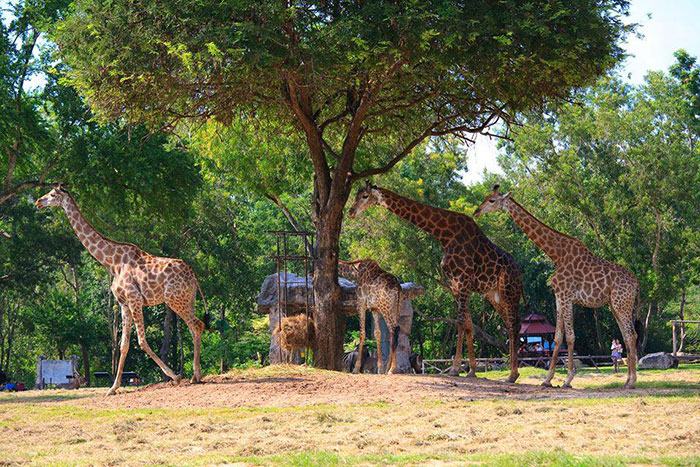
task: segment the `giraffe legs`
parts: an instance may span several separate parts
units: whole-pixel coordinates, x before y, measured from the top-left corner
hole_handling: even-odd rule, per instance
[[[116,374],[114,376],[114,380],[113,384],[106,394],[105,396],[114,395],[121,385],[121,381],[126,358],[129,349],[132,321],[132,317],[130,311],[124,305],[120,304],[122,323],[122,332],[120,348],[120,357]]]
[[[571,388],[571,382],[576,374],[574,364],[574,348],[575,344],[574,321],[572,304],[571,306],[570,302],[565,310],[565,315],[564,320],[567,349],[568,359],[567,357],[568,371],[566,380],[562,387],[565,388]]]
[[[181,317],[186,324],[193,338],[193,376],[191,380],[192,383],[200,383],[202,379],[200,359],[201,351],[201,337],[204,331],[205,327],[204,323],[195,316],[194,307],[195,296],[193,295],[187,306],[187,302],[179,300],[175,297],[166,297],[166,304]],[[292,352],[285,352],[285,360],[288,364],[292,358]]]
[[[557,300],[557,313],[556,318],[557,318],[555,334],[555,346],[551,356],[549,372],[545,380],[543,381],[542,386],[548,387],[552,386],[551,382],[554,376],[558,356],[563,339],[564,327],[564,317],[559,304],[559,300]]]
[[[625,389],[633,389],[636,384],[637,336],[634,326],[634,294],[631,293],[626,295],[614,289],[611,295],[610,307],[621,331],[627,350],[627,359],[628,373],[627,380],[624,386]]]
[[[510,363],[511,367],[510,370],[510,374],[506,382],[514,383],[519,377],[519,372],[518,368],[519,364],[518,357],[518,343],[519,333],[520,329],[515,329],[515,325],[510,324],[508,329],[509,341]],[[516,313],[518,312],[516,309]]]
[[[358,315],[360,326],[360,333],[358,349],[358,355],[352,372],[356,374],[361,372],[363,352],[364,341],[366,336],[366,329],[365,325],[366,313],[364,306],[357,307],[359,311]]]
[[[381,330],[378,311],[371,314],[373,315],[374,337],[376,342],[377,348],[377,374],[384,374],[386,368],[383,362],[382,350],[381,341]]]
[[[510,374],[506,381],[513,384],[519,377],[518,343],[520,328],[520,324],[518,304],[512,305],[508,303],[503,304],[496,301],[492,295],[487,295],[486,298],[494,307],[503,320],[507,327],[509,343],[510,369]]]
[[[399,328],[398,324],[391,323],[389,326],[390,332],[389,336],[390,348],[390,355],[388,363],[388,374],[393,374],[397,372],[397,362],[396,353],[399,335]]]
[[[181,376],[175,374],[173,370],[168,367],[153,351],[150,347],[146,339],[145,327],[142,310],[142,303],[134,301],[129,304],[130,309],[136,328],[139,345],[161,369],[161,370],[177,384],[181,381]]]
[[[449,376],[458,376],[461,365],[464,337],[466,333],[469,361],[469,371],[466,377],[476,377],[476,359],[473,342],[473,325],[469,308],[469,294],[463,294],[458,297],[458,302],[459,310],[457,322],[458,328],[458,332],[457,343],[454,357],[452,367],[449,372]]]

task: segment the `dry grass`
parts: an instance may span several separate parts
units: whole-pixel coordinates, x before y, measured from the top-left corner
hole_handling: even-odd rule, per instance
[[[280,347],[289,354],[297,350],[302,350],[312,346],[314,335],[314,325],[313,320],[308,317],[304,314],[298,314],[298,315],[282,318],[280,329],[275,331],[278,336]]]
[[[133,464],[204,465],[224,463],[304,465],[365,464],[407,464],[462,465],[468,462],[507,465],[535,464],[546,465],[617,465],[631,463],[700,464],[700,367],[688,367],[664,372],[640,372],[640,381],[650,388],[619,396],[620,392],[608,386],[625,383],[622,376],[584,372],[574,380],[583,390],[569,392],[567,398],[558,397],[565,392],[547,392],[553,397],[542,399],[505,396],[472,400],[463,396],[415,399],[402,387],[423,377],[393,377],[403,401],[356,403],[314,405],[202,408],[194,396],[188,409],[122,408],[121,402],[146,392],[170,394],[171,389],[138,391],[117,396],[100,405],[89,403],[103,398],[74,399],[95,394],[95,390],[42,392],[32,391],[19,395],[0,395],[0,463],[69,464]],[[218,392],[235,381],[237,391],[250,384],[284,384],[289,380],[340,382],[346,384],[345,378],[363,377],[391,383],[392,377],[368,375],[345,375],[299,367],[282,366],[235,372],[206,385],[185,387]],[[540,371],[525,370],[522,383],[539,382]],[[482,380],[476,386],[507,386]],[[501,378],[500,373],[492,372],[486,377]]]

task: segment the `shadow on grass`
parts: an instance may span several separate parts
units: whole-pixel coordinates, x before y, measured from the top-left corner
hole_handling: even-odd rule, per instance
[[[672,380],[658,381],[640,381],[638,380],[636,384],[636,389],[676,389],[692,391],[700,391],[700,383],[693,383],[686,381],[676,381]],[[586,385],[584,389],[598,390],[599,389],[622,389],[624,385],[624,381],[618,382],[611,382],[599,384]]]
[[[43,393],[39,394],[33,391],[32,393],[25,395],[21,393],[13,393],[0,395],[0,405],[17,404],[34,403],[57,402],[71,400],[81,399],[94,396],[94,393],[81,393],[59,394]]]

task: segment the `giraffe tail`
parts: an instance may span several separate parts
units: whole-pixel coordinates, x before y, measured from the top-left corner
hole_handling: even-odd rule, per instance
[[[209,312],[205,296],[202,291],[201,286],[197,277],[195,276],[196,285],[203,302],[205,310],[205,313],[202,320],[205,326],[205,329],[210,330],[211,328],[211,316]]]

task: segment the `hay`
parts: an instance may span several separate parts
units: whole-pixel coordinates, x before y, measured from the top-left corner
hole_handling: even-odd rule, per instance
[[[296,350],[301,350],[311,346],[314,338],[314,326],[313,319],[309,316],[307,324],[307,318],[305,314],[299,314],[291,317],[284,317],[281,322],[281,328],[275,331],[278,336],[279,346],[286,352],[290,354]]]

